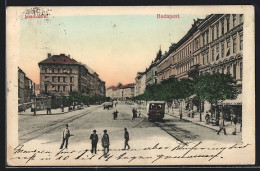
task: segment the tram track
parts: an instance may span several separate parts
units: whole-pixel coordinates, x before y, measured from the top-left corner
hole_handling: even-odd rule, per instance
[[[51,122],[42,126],[41,126],[34,130],[28,133],[23,134],[18,137],[19,143],[20,144],[25,143],[39,137],[56,129],[62,127],[64,127],[64,123],[69,123],[79,118],[91,113],[96,110],[102,107],[100,106],[98,106],[94,108],[84,112],[65,118],[54,121]]]

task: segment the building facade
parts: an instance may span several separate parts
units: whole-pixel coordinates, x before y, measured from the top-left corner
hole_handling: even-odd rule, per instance
[[[158,82],[173,77],[180,79],[190,77],[190,72],[197,70],[198,74],[207,73],[218,73],[231,74],[236,79],[237,83],[236,85],[241,93],[242,85],[242,71],[243,65],[242,61],[243,55],[243,14],[216,14],[207,16],[204,20],[200,19],[194,20],[192,27],[188,32],[178,43],[171,46],[169,51],[164,54],[157,67],[158,75]]]
[[[35,94],[35,84],[32,80],[28,78],[24,72],[23,72],[21,68],[18,67],[18,104],[29,103],[30,103],[33,98],[33,97]]]
[[[242,72],[243,64],[242,60],[243,56],[243,14],[228,14],[226,15],[211,15],[204,20],[199,27],[201,32],[200,36],[201,44],[201,50],[200,73],[218,73],[231,74],[236,81],[237,81],[236,86],[241,93],[242,85]]]
[[[99,79],[98,75],[94,72],[92,73],[89,68],[85,65],[75,60],[64,54],[50,56],[52,55],[48,54],[48,58],[38,63],[40,70],[40,90],[41,94],[45,94],[59,96],[68,96],[70,92],[76,91],[90,96],[95,95],[100,95],[105,96],[105,82]]]
[[[157,67],[158,63],[161,58],[162,54],[161,49],[160,49],[156,56],[155,60],[153,61],[152,62],[148,69],[146,71],[146,85],[148,85],[157,84],[158,80],[157,82]]]
[[[134,94],[135,92],[134,96],[137,96],[143,94],[145,90],[146,86],[146,72],[138,72],[136,77],[135,80],[135,89]]]
[[[106,96],[111,98],[112,99],[117,99],[126,100],[126,99],[134,97],[134,94],[135,84],[131,83],[131,84],[122,85],[118,86],[111,86],[107,88],[106,92]]]

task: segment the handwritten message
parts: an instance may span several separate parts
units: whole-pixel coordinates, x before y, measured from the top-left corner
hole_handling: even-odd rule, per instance
[[[228,152],[232,150],[236,150],[248,148],[252,144],[245,144],[237,145],[239,144],[234,144],[230,146],[223,146],[205,147],[202,141],[194,143],[194,142],[179,143],[178,145],[172,147],[170,146],[163,146],[159,143],[155,143],[154,145],[139,149],[124,150],[120,149],[111,149],[107,155],[104,155],[102,149],[98,150],[98,154],[92,154],[89,149],[81,150],[67,149],[63,149],[55,151],[32,149],[24,145],[20,145],[15,148],[13,157],[9,160],[21,160],[25,163],[28,163],[38,161],[48,161],[52,160],[57,161],[69,161],[74,160],[89,161],[93,161],[101,160],[105,162],[114,161],[119,161],[122,163],[143,162],[152,164],[155,163],[159,163],[165,160],[191,159],[202,158],[209,162],[217,158],[223,158],[222,155],[224,152]]]

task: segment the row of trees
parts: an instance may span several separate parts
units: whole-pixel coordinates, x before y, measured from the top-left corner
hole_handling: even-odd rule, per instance
[[[83,94],[79,92],[72,92],[66,97],[67,96],[57,97],[53,96],[51,101],[52,105],[51,103],[52,108],[58,108],[62,105],[65,106],[69,106],[73,105],[73,101],[75,103],[81,104],[82,103],[87,105],[94,104],[100,104],[106,101],[108,101],[110,100],[109,97],[102,96],[100,95],[96,95],[90,96]]]
[[[207,73],[203,74],[197,76],[192,79],[187,78],[179,80],[175,78],[171,78],[164,80],[159,84],[147,85],[147,86],[143,94],[140,95],[133,98],[133,100],[143,100],[147,101],[154,100],[162,100],[167,102],[171,102],[174,100],[178,102],[179,104],[184,101],[192,95],[196,95],[196,97],[200,102],[204,101],[208,101],[210,103],[215,106],[221,101],[228,99],[234,99],[237,95],[237,91],[234,85],[236,83],[233,77],[229,74],[222,74],[218,73],[212,74]],[[200,119],[201,121],[201,116]]]

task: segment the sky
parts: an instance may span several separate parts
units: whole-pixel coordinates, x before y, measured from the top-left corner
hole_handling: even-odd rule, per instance
[[[40,73],[38,63],[47,58],[47,53],[54,55],[64,53],[71,56],[74,59],[87,65],[95,71],[102,80],[106,82],[106,88],[119,82],[125,84],[134,83],[137,72],[144,72],[155,58],[161,45],[162,52],[167,51],[172,43],[177,43],[188,31],[193,23],[193,19],[201,18],[205,18],[205,15],[195,15],[179,14],[180,18],[168,19],[159,19],[155,14],[133,15],[127,15],[85,15],[63,16],[52,16],[47,21],[41,18],[25,19],[20,19],[20,51],[19,66],[26,74],[30,78],[38,85],[40,81]]]

